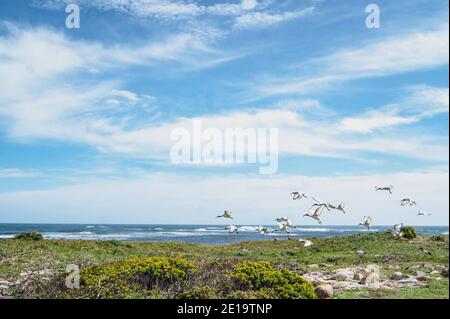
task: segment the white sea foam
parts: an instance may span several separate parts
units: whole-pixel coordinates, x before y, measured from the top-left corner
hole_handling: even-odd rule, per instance
[[[323,228],[297,228],[294,230],[304,232],[328,232],[332,231],[331,229]]]
[[[246,232],[254,232],[258,230],[258,227],[256,226],[241,226],[240,228],[239,226],[239,231]]]

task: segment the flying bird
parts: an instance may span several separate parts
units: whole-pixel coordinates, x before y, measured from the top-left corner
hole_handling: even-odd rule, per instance
[[[381,187],[375,186],[375,191],[388,191],[392,196],[392,191],[394,187],[395,186],[391,185],[389,186]]]
[[[411,206],[418,204],[416,203],[417,202],[413,200],[408,198],[405,198],[400,201],[401,206],[405,206],[409,204]]]
[[[284,223],[289,221],[290,220],[286,217],[281,217],[274,220],[278,223]]]
[[[311,206],[311,210],[314,207],[323,207],[327,209],[329,212],[330,208],[330,204],[324,202],[319,199],[318,199],[314,197],[311,198],[317,203]]]
[[[260,234],[263,235],[268,235],[269,231],[269,229],[267,227],[259,226],[257,229]]]
[[[300,194],[299,192],[292,192],[291,195],[293,200],[299,200],[303,198],[308,198],[306,194],[304,193]]]
[[[217,218],[233,219],[232,215],[231,215],[232,213],[226,210],[225,210],[223,214],[216,217]]]
[[[312,211],[311,209],[309,213],[303,215],[303,217],[309,217],[314,219],[318,221],[319,224],[322,224],[322,222],[320,218],[322,211],[325,206],[323,206],[319,205],[312,213]]]
[[[279,223],[278,225],[278,229],[274,230],[274,232],[284,232],[288,234],[290,233],[290,229],[295,227],[285,223]]]
[[[367,228],[369,231],[371,223],[372,222],[372,218],[369,216],[364,216],[364,221],[363,223],[359,223],[360,226],[368,227]]]
[[[233,225],[230,225],[224,228],[227,232],[231,234],[234,233],[238,234],[238,229],[237,227]]]
[[[343,203],[341,203],[336,206],[337,205],[328,204],[329,208],[340,211],[344,214],[346,214],[345,209],[345,204]]]
[[[423,212],[424,211],[419,211],[417,215],[418,216],[431,216],[431,213]]]

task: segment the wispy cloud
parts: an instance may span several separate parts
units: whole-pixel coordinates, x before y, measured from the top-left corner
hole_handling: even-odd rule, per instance
[[[310,7],[305,9],[297,11],[290,11],[277,14],[274,14],[262,12],[253,12],[244,14],[236,18],[233,28],[238,30],[243,29],[257,28],[261,28],[277,24],[288,21],[305,17],[313,13],[315,8],[314,7]]]
[[[354,117],[348,117],[341,120],[337,127],[337,130],[348,132],[371,133],[375,130],[389,128],[401,125],[417,123],[423,119],[443,113],[449,113],[449,88],[438,88],[426,86],[417,86],[408,89],[409,95],[397,103],[391,104],[383,108],[369,111]]]
[[[416,32],[394,36],[356,48],[344,49],[336,53],[323,57],[312,59],[302,64],[302,68],[310,70],[311,75],[306,77],[285,76],[277,79],[272,83],[262,83],[256,88],[257,92],[263,96],[291,94],[306,94],[323,89],[327,89],[333,84],[341,82],[370,77],[378,77],[412,71],[422,70],[448,64],[449,58],[449,34],[448,23],[432,31]]]
[[[103,11],[113,11],[133,16],[139,18],[150,18],[169,21],[180,20],[188,20],[195,23],[204,18],[212,17],[213,19],[224,18],[231,22],[232,30],[238,30],[267,27],[273,25],[292,20],[302,18],[313,13],[315,8],[312,6],[301,10],[285,11],[279,11],[271,9],[274,5],[271,1],[242,0],[238,3],[234,2],[228,2],[209,4],[201,4],[197,1],[151,0],[79,0],[76,2],[84,8],[93,8]],[[34,0],[34,5],[40,7],[50,9],[58,9],[60,10],[73,1],[70,0]],[[216,21],[211,21],[212,26]]]
[[[27,178],[40,176],[41,173],[37,170],[29,170],[13,168],[0,168],[0,178]]]

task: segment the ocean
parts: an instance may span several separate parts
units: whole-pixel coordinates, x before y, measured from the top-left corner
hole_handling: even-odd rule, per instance
[[[183,242],[201,244],[218,245],[250,240],[272,240],[276,238],[286,238],[287,234],[271,233],[266,236],[261,235],[256,231],[258,226],[240,225],[238,234],[228,234],[224,229],[225,225],[125,225],[73,224],[0,224],[0,240],[14,237],[14,235],[20,232],[35,230],[43,234],[44,238],[52,240],[59,239],[80,240],[107,240],[153,242]],[[359,226],[328,226],[319,225],[315,226],[299,226],[291,231],[291,238],[319,238],[352,235],[350,234],[376,232],[388,230],[392,226],[374,226],[369,230]],[[448,235],[449,226],[414,226],[418,234],[437,235]],[[274,225],[268,225],[269,229],[275,229]]]

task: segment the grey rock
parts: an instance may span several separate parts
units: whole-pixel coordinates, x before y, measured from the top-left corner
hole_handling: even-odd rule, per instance
[[[363,279],[364,275],[361,273],[355,273],[353,277],[353,280],[355,280],[359,282]]]
[[[413,274],[413,276],[418,277],[425,277],[426,275],[426,273],[419,271],[415,271]]]
[[[337,272],[336,271],[335,278],[336,280],[341,281],[347,281],[352,280],[353,276],[354,276],[354,272],[350,270],[341,270]]]
[[[401,280],[405,278],[403,274],[400,272],[394,272],[392,276],[391,277],[392,280]]]
[[[366,274],[362,280],[361,283],[368,285],[375,283],[377,283],[380,279],[379,274],[375,272],[371,272],[371,273]]]
[[[318,298],[321,299],[328,299],[333,297],[333,292],[334,294],[333,287],[330,285],[320,285],[322,286],[318,286],[315,288],[315,292]]]

